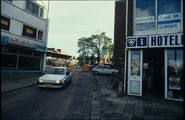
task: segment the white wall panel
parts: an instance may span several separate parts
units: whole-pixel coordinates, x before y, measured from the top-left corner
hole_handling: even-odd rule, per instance
[[[19,1],[17,0],[13,0],[12,3],[17,6],[21,8],[22,9],[24,9],[25,5],[24,6],[25,2],[24,0]]]
[[[22,23],[13,19],[11,19],[10,24],[10,32],[17,35],[22,35],[22,31],[21,33],[22,29]]]

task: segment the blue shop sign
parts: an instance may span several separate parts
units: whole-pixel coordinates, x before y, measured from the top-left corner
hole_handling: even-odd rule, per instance
[[[180,23],[173,23],[169,24],[166,24],[158,25],[158,30],[169,29],[181,28],[180,27]]]
[[[7,43],[8,37],[1,36],[1,42],[6,43]]]
[[[144,17],[136,18],[135,21],[136,23],[145,22],[149,22],[154,21],[154,16],[150,16],[148,17]]]
[[[170,14],[158,15],[158,20],[168,20],[173,19],[180,18],[180,13],[173,13],[175,14]]]
[[[137,36],[139,37],[135,36],[137,37],[127,37],[126,40],[126,48],[147,48],[147,36]]]
[[[46,51],[46,47],[39,46],[35,44],[34,47],[34,48],[39,50]]]

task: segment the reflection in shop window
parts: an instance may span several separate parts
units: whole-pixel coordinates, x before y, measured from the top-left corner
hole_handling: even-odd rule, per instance
[[[182,21],[179,20],[174,20],[170,21],[166,21],[158,22],[158,30],[172,29],[177,29],[181,28],[180,22]]]
[[[31,70],[40,71],[41,62],[41,58],[36,58],[28,57],[20,56],[19,59],[18,68],[22,69],[23,70]]]
[[[176,18],[180,18],[180,13],[181,7],[180,2],[181,4],[181,0],[158,0],[157,3],[158,9],[157,7],[158,13],[157,11],[158,16],[158,20],[167,20]]]
[[[168,50],[167,53],[167,58],[168,75],[167,80],[168,78],[168,84],[167,84],[168,86],[167,97],[170,98],[183,99],[184,95],[184,78],[183,71],[184,73],[183,62],[183,50]]]
[[[1,54],[1,69],[4,70],[8,69],[8,70],[12,69],[10,70],[15,70],[16,68],[17,59],[17,55],[11,55],[5,54]]]
[[[140,76],[140,51],[139,50],[137,51],[131,51],[131,76]]]
[[[155,30],[155,23],[142,23],[140,24],[136,24],[136,31],[144,31],[151,30]]]
[[[136,31],[140,31],[155,30],[155,24],[154,22],[156,18],[155,15],[155,1],[153,0],[152,1],[146,0],[137,0],[136,3],[136,16],[135,20],[136,26]],[[151,23],[146,23],[149,22]]]

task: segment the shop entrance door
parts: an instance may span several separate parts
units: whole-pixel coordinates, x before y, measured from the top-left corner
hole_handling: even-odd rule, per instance
[[[143,85],[142,90],[143,92],[143,96],[159,98],[164,98],[164,88],[165,90],[164,83],[164,49],[147,49],[143,50]]]

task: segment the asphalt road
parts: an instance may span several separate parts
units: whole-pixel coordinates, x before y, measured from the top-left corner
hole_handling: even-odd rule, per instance
[[[12,120],[29,119],[31,120],[36,119],[49,119],[47,120],[56,119],[60,119],[58,120],[65,119],[83,119],[85,113],[89,111],[90,110],[90,106],[92,95],[92,88],[91,79],[82,72],[73,72],[73,78],[71,83],[67,84],[65,89],[40,88],[36,85],[29,87],[10,92],[1,95],[1,120],[14,119]]]

